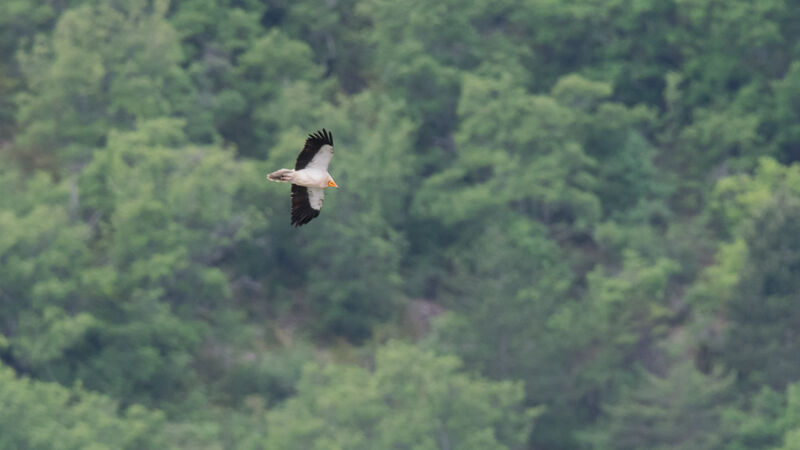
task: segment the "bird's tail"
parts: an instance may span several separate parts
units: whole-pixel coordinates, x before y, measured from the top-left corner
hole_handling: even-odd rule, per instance
[[[267,178],[272,181],[279,182],[289,182],[293,180],[294,170],[288,169],[281,169],[267,175]]]

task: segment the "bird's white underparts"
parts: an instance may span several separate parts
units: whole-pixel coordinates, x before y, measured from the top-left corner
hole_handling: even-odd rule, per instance
[[[333,144],[332,133],[324,129],[309,135],[302,150],[298,156],[294,169],[280,169],[267,175],[267,179],[278,182],[292,182],[291,224],[296,227],[302,226],[319,215],[324,199],[324,189],[331,187],[338,187],[328,172],[328,166],[333,155]]]

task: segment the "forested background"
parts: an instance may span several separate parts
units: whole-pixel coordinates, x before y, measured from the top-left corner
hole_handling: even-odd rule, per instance
[[[800,449],[800,164],[800,16],[798,0],[1,0],[0,16],[0,449],[525,449],[548,450],[589,449]],[[289,227],[289,186],[266,182],[267,172],[292,165],[308,132],[332,129],[337,149],[330,171],[341,188],[329,190],[321,216],[300,230]]]

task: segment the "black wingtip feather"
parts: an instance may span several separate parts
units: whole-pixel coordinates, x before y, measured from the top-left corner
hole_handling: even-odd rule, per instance
[[[295,166],[295,170],[301,170],[307,165],[323,145],[327,145],[334,146],[333,142],[332,133],[324,128],[309,135],[301,152],[298,156]]]
[[[310,141],[318,141],[313,143],[321,146],[326,144],[333,146],[332,133],[327,130],[324,127],[321,131],[319,130],[314,133],[309,134],[306,144],[307,146]]]
[[[292,197],[291,218],[291,225],[295,227],[299,227],[309,222],[320,214],[320,211],[312,208],[310,202],[307,187],[292,184],[291,199]]]

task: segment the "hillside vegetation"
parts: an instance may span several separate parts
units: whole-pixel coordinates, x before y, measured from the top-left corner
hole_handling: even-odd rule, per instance
[[[0,449],[182,449],[359,450],[408,449],[787,450],[800,448],[800,147],[800,2],[793,0],[330,0],[1,0],[0,16]],[[341,188],[328,190],[322,215],[299,230],[289,227],[289,187],[267,182],[266,173],[293,164],[307,134],[323,127],[333,131],[337,152],[329,169]]]

